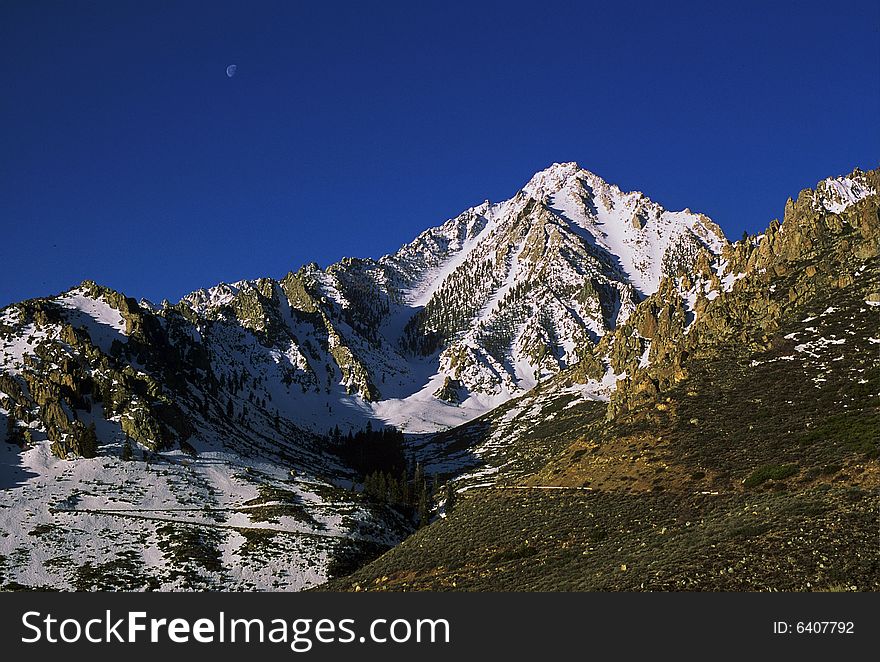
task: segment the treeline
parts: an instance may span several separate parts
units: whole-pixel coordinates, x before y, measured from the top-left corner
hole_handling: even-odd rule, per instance
[[[400,508],[415,516],[419,525],[426,525],[430,518],[432,495],[436,490],[436,485],[429,489],[429,480],[418,462],[411,470],[406,466],[398,476],[386,471],[375,471],[367,475],[364,479],[363,493],[366,498],[379,503],[383,503]]]
[[[391,426],[375,429],[368,420],[366,428],[355,433],[349,432],[342,436],[338,426],[331,430],[329,435],[338,456],[358,474],[359,481],[363,482],[366,476],[378,472],[397,475],[408,467],[404,449],[404,434]]]
[[[507,265],[507,261],[497,262],[489,257],[481,259],[476,258],[467,261],[447,277],[422,310],[412,317],[405,327],[401,343],[404,348],[418,354],[427,355],[437,350],[440,346],[468,328],[492,292],[496,292],[502,283],[502,277]]]
[[[369,421],[365,430],[342,435],[337,427],[330,431],[330,438],[336,449],[337,454],[357,473],[357,481],[363,483],[363,496],[372,501],[396,507],[415,517],[420,526],[428,523],[434,496],[439,490],[437,478],[426,475],[421,465],[406,459],[403,433],[390,426],[375,430]],[[447,484],[447,509],[451,506],[454,495],[451,485]]]

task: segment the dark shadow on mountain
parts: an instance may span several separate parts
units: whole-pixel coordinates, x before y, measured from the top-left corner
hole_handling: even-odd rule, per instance
[[[421,391],[429,384],[431,379],[438,372],[440,350],[425,357],[410,355],[407,364],[409,370],[408,374],[378,372],[375,376],[376,385],[382,395],[382,400],[393,399],[404,399]],[[397,354],[401,353],[400,348],[394,347]]]
[[[485,417],[442,432],[429,434],[392,434],[399,446],[383,453],[378,440],[369,437],[381,434],[381,428],[371,428],[369,435],[362,432],[349,442],[329,439],[327,448],[351,468],[352,474],[363,474],[384,464],[389,470],[385,473],[389,492],[377,498],[375,476],[363,478],[358,488],[362,505],[372,511],[375,519],[373,524],[366,524],[366,533],[377,522],[382,522],[384,543],[368,540],[361,535],[340,539],[329,558],[328,575],[331,579],[348,575],[365,566],[416,532],[419,526],[418,493],[420,480],[427,492],[429,504],[439,499],[447,482],[481,465],[482,461],[473,453],[473,449],[485,439],[490,429],[490,421]],[[378,453],[378,457],[350,457],[359,440],[365,440],[373,455]],[[394,481],[402,472],[406,475],[411,496],[409,501],[399,499],[399,490],[403,483]],[[364,534],[363,524],[357,524],[358,533]],[[388,451],[399,450],[399,456]]]
[[[415,459],[423,465],[427,474],[436,475],[444,481],[458,476],[479,467],[483,462],[472,450],[485,440],[491,431],[491,421],[486,415],[445,431],[421,434],[407,434],[405,443],[407,452],[412,454]]]
[[[331,553],[327,567],[327,573],[328,579],[340,578],[351,574],[375,560],[394,546],[386,545],[367,540],[352,538],[341,538],[337,546]]]
[[[75,328],[82,328],[88,333],[92,343],[107,351],[115,340],[123,344],[128,342],[129,338],[114,326],[96,319],[87,313],[77,309],[62,307],[61,309],[66,320]]]
[[[0,443],[0,490],[13,489],[21,486],[31,478],[35,477],[38,475],[21,466],[21,449],[16,445],[8,443],[5,440]],[[0,416],[0,429],[6,430],[6,415]]]

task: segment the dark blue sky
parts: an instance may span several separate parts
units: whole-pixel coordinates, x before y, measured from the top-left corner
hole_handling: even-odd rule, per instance
[[[536,171],[555,161],[573,160],[626,190],[639,189],[671,210],[686,207],[710,214],[731,237],[760,229],[781,212],[786,198],[827,176],[876,167],[880,158],[880,10],[876,1],[815,3],[609,2],[345,2],[55,2],[6,0],[0,11],[0,303],[58,292],[88,277],[137,297],[175,300],[192,289],[247,277],[280,276],[313,259],[323,266],[346,255],[379,257],[472,204],[509,197]],[[230,62],[239,66],[233,79],[224,74]]]

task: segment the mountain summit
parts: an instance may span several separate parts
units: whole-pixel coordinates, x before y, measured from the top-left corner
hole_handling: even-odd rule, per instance
[[[393,254],[376,260],[346,259],[323,270],[311,264],[277,282],[267,279],[220,286],[188,295],[179,303],[203,320],[229,319],[255,332],[269,333],[267,352],[281,360],[267,359],[259,370],[295,382],[323,406],[349,400],[349,414],[377,418],[411,432],[427,432],[471,419],[578,361],[607,332],[626,319],[641,299],[657,290],[661,278],[689,269],[701,248],[717,255],[727,243],[721,230],[705,216],[687,211],[669,212],[640,193],[626,193],[573,163],[562,163],[539,172],[513,197],[500,203],[485,202],[425,232]],[[231,358],[236,353],[223,336],[211,335],[205,342],[219,341],[212,353]]]

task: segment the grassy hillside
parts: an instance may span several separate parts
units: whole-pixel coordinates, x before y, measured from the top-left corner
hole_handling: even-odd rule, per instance
[[[792,307],[781,317],[778,330],[760,343],[725,343],[688,362],[688,378],[658,397],[634,407],[610,422],[597,415],[597,403],[557,403],[555,417],[541,416],[514,438],[514,447],[546,452],[544,465],[506,477],[503,463],[496,484],[460,493],[453,511],[354,574],[323,586],[337,590],[880,590],[880,462],[880,307],[868,303],[871,293],[880,290],[875,258],[859,280],[839,290],[818,292],[807,304]],[[537,411],[520,403],[507,406]]]

